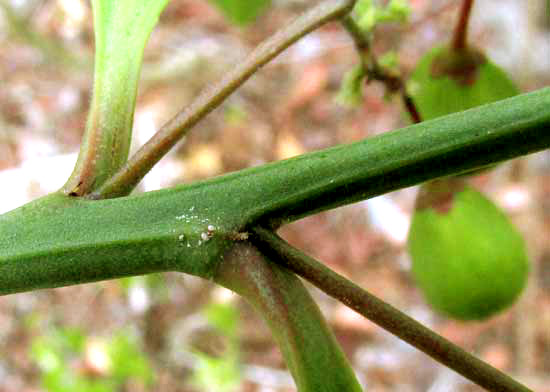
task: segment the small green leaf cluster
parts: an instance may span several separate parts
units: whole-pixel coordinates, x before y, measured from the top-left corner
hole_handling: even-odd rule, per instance
[[[397,22],[399,23],[406,22],[411,11],[408,0],[390,0],[386,6],[379,6],[375,0],[359,0],[354,9],[356,21],[360,28],[366,32],[372,31],[376,25],[380,23]]]
[[[398,64],[398,57],[396,51],[389,51],[376,58],[370,53],[359,54],[363,57],[360,64],[355,66],[346,73],[344,77],[339,91],[336,97],[336,102],[344,106],[358,106],[363,100],[363,94],[362,87],[363,83],[373,77],[368,73],[376,73],[382,70],[386,74],[398,77],[399,73]],[[364,41],[369,41],[371,37],[371,33],[378,24],[391,22],[402,23],[406,22],[410,13],[410,7],[407,0],[390,0],[388,4],[384,6],[379,6],[375,0],[359,0],[356,4],[353,10],[352,17],[353,23],[358,31],[356,33],[364,36]],[[362,50],[368,51],[366,47]]]
[[[359,105],[363,100],[363,85],[368,80],[369,74],[366,66],[362,64],[359,64],[354,66],[345,74],[338,92],[335,98],[336,102],[344,106],[354,107]],[[395,75],[399,75],[398,64],[398,54],[394,51],[388,51],[378,58],[378,64],[384,71]]]
[[[339,91],[336,97],[336,102],[344,106],[358,106],[363,100],[363,96],[362,85],[367,75],[366,68],[363,66],[358,64],[353,67],[345,74]]]

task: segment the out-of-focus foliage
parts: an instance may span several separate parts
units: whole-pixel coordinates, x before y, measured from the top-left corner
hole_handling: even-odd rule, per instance
[[[237,333],[238,329],[239,313],[233,305],[229,304],[218,304],[214,303],[209,305],[204,309],[203,313],[209,325],[223,337],[227,344],[225,350],[218,356],[211,355],[206,353],[195,350],[195,358],[197,363],[193,377],[193,383],[197,386],[199,390],[204,390],[224,392],[236,391],[239,386],[241,381],[240,363],[240,354]]]
[[[240,25],[244,25],[253,21],[270,5],[271,1],[269,0],[250,0],[246,1],[238,0],[209,0],[214,4],[233,22]]]
[[[139,380],[147,384],[153,382],[153,373],[146,356],[141,351],[137,340],[134,335],[126,331],[121,331],[112,338],[107,344],[108,354],[112,365],[111,376],[117,384],[122,384],[131,379]]]
[[[140,351],[138,342],[129,331],[120,331],[110,339],[100,339],[86,336],[82,331],[72,328],[61,328],[52,330],[49,334],[40,336],[33,340],[30,351],[30,357],[38,366],[41,372],[40,376],[42,387],[49,392],[116,392],[130,381],[147,385],[153,381],[153,372],[145,355]]]
[[[339,91],[336,97],[337,102],[345,106],[357,106],[363,101],[362,86],[366,76],[366,69],[361,65],[356,65],[345,74]]]
[[[391,22],[406,22],[411,10],[408,0],[390,0],[386,6],[380,6],[376,0],[359,0],[354,10],[356,20],[359,26],[366,32],[371,31],[377,24]]]
[[[223,356],[219,358],[214,357],[201,353],[196,353],[195,356],[197,363],[193,377],[194,383],[200,390],[207,390],[223,392],[236,391],[239,386],[241,377],[238,365],[238,358],[230,356]]]

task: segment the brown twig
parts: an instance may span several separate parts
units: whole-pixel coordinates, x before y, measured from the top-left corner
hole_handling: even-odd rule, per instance
[[[270,230],[260,227],[255,227],[252,231],[251,241],[273,261],[287,268],[305,279],[329,295],[333,297],[371,321],[430,356],[437,361],[450,368],[482,387],[490,391],[511,392],[526,392],[531,390],[507,375],[475,357],[392,306],[381,300],[297,249],[293,247]]]
[[[418,123],[422,122],[422,119],[412,98],[404,89],[402,92],[402,99],[406,109],[411,117],[414,123]]]
[[[468,27],[471,11],[473,4],[474,0],[463,0],[459,20],[456,26],[451,46],[454,50],[459,51],[466,49],[467,45],[467,35]]]

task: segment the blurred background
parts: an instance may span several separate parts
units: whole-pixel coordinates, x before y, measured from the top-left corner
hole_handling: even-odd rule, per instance
[[[0,392],[61,391],[220,391],[273,392],[294,391],[294,384],[265,325],[239,296],[199,279],[177,273],[166,273],[0,297]],[[405,242],[417,188],[410,188],[298,221],[280,230],[287,240],[446,337],[539,391],[550,391],[550,155],[548,151],[509,162],[472,179],[472,183],[505,209],[524,235],[532,258],[528,287],[515,307],[485,322],[455,322],[432,312],[410,277],[410,261]],[[307,36],[267,66],[211,114],[142,181],[140,192],[181,184],[339,144],[352,142],[409,124],[398,97],[388,97],[383,86],[373,82],[364,89],[364,101],[357,107],[347,107],[335,102],[343,75],[358,61],[351,41],[339,25],[332,23]],[[72,169],[84,127],[91,93],[93,65],[93,22],[89,0],[0,0],[0,212],[5,212],[62,186]],[[207,86],[240,61],[253,47],[318,0],[274,0],[259,16],[245,25],[229,18],[207,0],[172,0],[162,15],[146,49],[134,126],[134,149],[143,143],[165,122]],[[477,391],[481,390],[317,290],[311,290],[367,391]],[[475,3],[469,38],[506,71],[524,92],[550,85],[550,10],[547,0],[483,0]],[[404,75],[408,75],[421,55],[433,46],[449,41],[461,2],[449,0],[409,0],[411,12],[407,23],[389,23],[376,27],[373,49],[380,55],[391,51]]]

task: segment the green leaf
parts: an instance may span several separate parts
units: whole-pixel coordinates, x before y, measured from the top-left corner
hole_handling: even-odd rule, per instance
[[[368,32],[372,30],[375,26],[377,22],[378,14],[378,10],[371,0],[359,0],[353,10],[355,15],[356,21],[359,26],[364,32]]]
[[[270,5],[271,1],[269,0],[249,0],[245,1],[241,0],[209,0],[214,4],[233,22],[240,25],[244,25],[252,22]]]
[[[354,16],[357,24],[366,34],[375,28],[378,23],[389,23],[394,22],[401,23],[406,21],[411,11],[408,0],[392,0],[384,6],[380,6],[372,0],[359,0],[354,8]]]
[[[95,35],[95,54],[94,89],[84,137],[76,167],[71,177],[64,188],[66,192],[79,196],[89,193],[99,186],[126,162],[130,145],[134,111],[138,84],[144,49],[149,36],[168,0],[92,0]]]
[[[423,120],[427,120],[448,114],[461,111],[484,104],[507,98],[519,94],[519,90],[502,70],[477,51],[472,50],[457,52],[444,47],[439,47],[432,50],[423,56],[413,73],[408,83],[408,89]]]
[[[390,1],[385,10],[384,21],[391,22],[406,22],[410,14],[411,10],[408,0],[390,0]]]

